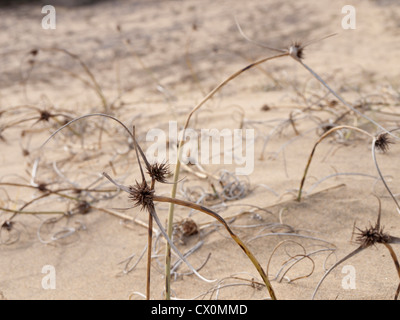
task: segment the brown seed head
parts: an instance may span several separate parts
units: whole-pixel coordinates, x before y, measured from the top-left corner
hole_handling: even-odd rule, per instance
[[[265,104],[261,107],[261,111],[267,111],[271,110],[271,107],[269,105]]]
[[[50,117],[51,117],[51,113],[47,112],[49,111],[44,110],[40,112],[40,120],[43,121],[49,121]]]
[[[153,179],[161,183],[165,183],[167,180],[167,176],[171,174],[168,163],[163,162],[159,164],[155,163],[151,165],[147,168],[147,172],[152,178]]]
[[[289,47],[289,54],[294,58],[300,60],[304,58],[304,48],[300,42],[295,41],[295,42],[291,43],[293,44]]]
[[[141,210],[146,209],[148,210],[154,207],[153,198],[154,192],[155,191],[150,189],[150,188],[145,181],[138,183],[136,180],[136,185],[134,186],[130,186],[129,189],[130,189],[130,193],[129,197],[133,202],[134,200],[134,207],[136,207],[140,206]]]
[[[45,183],[39,183],[37,186],[38,190],[42,192],[44,192],[48,191],[47,184]]]
[[[376,243],[380,243],[382,244],[390,242],[390,236],[386,234],[383,232],[383,228],[381,228],[377,225],[374,227],[370,226],[370,227],[364,230],[357,229],[360,231],[356,240],[363,248],[366,248],[376,244]]]
[[[389,150],[390,147],[389,146],[390,144],[394,144],[394,141],[390,138],[389,134],[385,132],[386,133],[382,133],[377,136],[375,142],[375,148],[385,153]]]
[[[14,225],[14,223],[15,222],[11,221],[8,220],[4,222],[1,226],[1,228],[3,228],[7,230],[7,231],[11,231]]]

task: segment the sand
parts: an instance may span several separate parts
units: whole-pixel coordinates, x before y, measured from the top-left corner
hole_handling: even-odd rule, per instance
[[[343,30],[342,25],[344,1],[235,1],[194,1],[132,0],[128,1],[102,1],[82,6],[66,2],[54,2],[56,13],[56,29],[42,29],[41,3],[0,7],[0,128],[4,129],[0,143],[0,221],[2,225],[0,251],[0,299],[142,299],[146,291],[146,258],[141,259],[133,271],[125,272],[127,258],[135,255],[128,268],[136,262],[147,244],[147,213],[135,207],[124,192],[116,193],[115,187],[101,175],[105,172],[126,186],[141,180],[136,157],[121,126],[112,120],[88,118],[61,132],[42,148],[41,144],[69,118],[60,116],[37,122],[40,109],[75,117],[96,112],[109,112],[130,127],[134,124],[139,142],[145,151],[153,144],[145,139],[149,130],[158,128],[167,133],[172,120],[182,127],[190,110],[208,93],[230,75],[256,60],[277,54],[245,40],[236,27],[235,15],[247,37],[268,46],[286,49],[295,41],[308,42],[336,32],[333,36],[306,47],[304,61],[349,103],[388,129],[399,127],[399,105],[398,58],[400,54],[399,1],[352,1],[356,12],[356,29]],[[312,147],[322,132],[317,126],[334,120],[348,110],[331,95],[298,63],[288,56],[261,65],[245,72],[222,89],[195,114],[189,126],[197,129],[252,129],[255,135],[254,168],[248,176],[230,176],[240,180],[244,195],[234,200],[203,199],[203,204],[218,212],[249,246],[269,275],[278,299],[310,299],[325,270],[357,247],[354,233],[375,223],[379,211],[378,194],[382,203],[382,224],[386,233],[400,237],[399,218],[395,204],[381,182],[371,156],[371,140],[364,135],[345,132],[327,139],[318,146],[305,184],[303,200],[299,203],[295,198]],[[201,266],[200,275],[217,282],[208,283],[199,279],[182,263],[172,283],[173,297],[180,299],[220,299],[255,300],[270,298],[254,267],[226,231],[210,216],[177,206],[175,214],[176,224],[190,216],[200,231],[190,236],[174,237],[182,253],[201,245],[188,259],[196,268]],[[327,276],[315,299],[393,299],[399,283],[399,277],[388,250],[380,243],[347,261]],[[81,194],[94,208],[84,215],[73,211],[77,202],[54,194],[32,203],[12,219],[14,223],[10,231],[5,224],[13,214],[3,209],[17,210],[44,192],[27,186],[48,182],[48,189],[96,187],[110,192]],[[183,167],[176,197],[199,202],[203,193],[222,192],[218,180],[197,176]],[[400,194],[398,163],[400,147],[394,143],[386,154],[376,153],[379,165],[394,194]],[[151,299],[164,299],[164,241],[158,236],[152,264]],[[350,112],[339,123],[359,127],[374,135],[379,132],[374,125]],[[203,164],[208,174],[218,177],[243,165],[234,164]],[[156,204],[156,210],[163,224],[167,221],[167,204]],[[171,184],[156,184],[156,194],[169,196]],[[69,217],[58,214],[25,214],[34,211],[73,212]],[[50,48],[64,49],[80,58],[84,66],[64,52]],[[10,124],[31,117],[35,119],[6,128]],[[64,192],[73,198],[78,193]],[[54,271],[55,282],[48,280]],[[90,78],[86,66],[97,83]],[[76,135],[84,131],[83,139]],[[398,245],[392,247],[399,254]],[[288,120],[295,119],[293,127]]]

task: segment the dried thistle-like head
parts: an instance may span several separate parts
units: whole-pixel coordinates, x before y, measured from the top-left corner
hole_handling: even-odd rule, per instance
[[[386,132],[378,135],[375,140],[375,148],[385,153],[389,150],[389,146],[390,144],[394,144],[394,141],[392,140],[387,132]]]
[[[151,189],[145,181],[138,183],[136,180],[136,185],[134,186],[130,186],[129,189],[129,197],[133,202],[134,200],[134,207],[140,206],[141,210],[146,209],[148,210],[153,208],[154,206],[153,200],[154,190]]]
[[[167,176],[171,174],[171,173],[169,169],[169,165],[165,162],[161,162],[163,163],[154,163],[147,167],[147,172],[151,177],[153,179],[161,183],[165,183],[167,180]]]
[[[361,230],[357,228],[360,231],[356,240],[361,246],[361,247],[366,248],[376,244],[377,243],[382,243],[380,244],[389,243],[390,241],[390,237],[387,233],[386,235],[383,231],[383,228],[379,227],[379,225],[375,225],[377,226],[371,226],[365,230]]]
[[[4,230],[11,231],[14,225],[14,223],[15,222],[11,221],[8,220],[4,222],[1,226],[2,230],[3,228],[6,229]]]
[[[42,182],[37,185],[38,190],[42,192],[45,192],[49,191],[48,186],[48,185],[49,184],[45,183]]]
[[[47,123],[52,115],[51,114],[51,113],[45,110],[41,110],[43,111],[40,111],[40,116],[39,121],[47,121]]]
[[[300,60],[304,58],[304,48],[300,42],[295,41],[295,42],[291,43],[293,44],[289,47],[289,52],[290,56],[291,56],[296,59]]]

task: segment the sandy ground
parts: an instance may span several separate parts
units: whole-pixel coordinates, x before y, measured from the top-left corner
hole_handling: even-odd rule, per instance
[[[1,235],[0,254],[0,299],[141,299],[146,289],[146,258],[141,259],[133,271],[125,272],[127,259],[135,253],[127,268],[134,265],[147,243],[147,213],[133,208],[125,192],[115,193],[115,187],[100,175],[104,171],[126,186],[141,178],[136,157],[123,130],[116,122],[99,118],[85,119],[62,131],[43,148],[39,148],[46,138],[70,118],[94,112],[108,112],[129,126],[135,124],[139,143],[147,150],[146,134],[155,127],[168,131],[169,120],[182,126],[190,110],[220,82],[253,61],[276,53],[244,40],[236,26],[235,15],[247,37],[271,47],[286,48],[294,41],[306,42],[334,33],[338,35],[315,43],[306,48],[304,61],[353,106],[388,129],[400,127],[399,107],[400,5],[397,1],[352,1],[356,11],[356,30],[344,30],[341,25],[345,1],[209,0],[194,1],[133,0],[129,1],[106,1],[84,6],[66,5],[56,1],[56,30],[43,30],[41,4],[0,7],[0,129],[0,208]],[[223,192],[219,180],[223,171],[234,173],[239,164],[204,164],[204,169],[210,176],[205,179],[182,168],[177,198],[201,202],[226,218],[234,231],[245,241],[268,272],[278,299],[309,299],[326,269],[356,248],[354,225],[363,229],[376,222],[379,205],[374,193],[381,198],[383,231],[400,238],[399,218],[395,204],[383,186],[371,157],[371,140],[362,135],[345,131],[326,140],[318,146],[305,185],[302,202],[294,201],[312,147],[322,132],[318,125],[332,121],[359,127],[375,135],[377,127],[352,113],[336,120],[348,110],[331,95],[298,63],[289,57],[283,57],[247,71],[223,88],[195,114],[190,125],[193,129],[253,129],[255,133],[254,169],[249,176],[228,176],[240,180],[241,199],[223,200],[204,195]],[[200,246],[188,259],[200,272],[205,278],[218,280],[213,284],[200,280],[182,263],[172,283],[173,296],[180,299],[266,299],[268,295],[254,267],[224,229],[209,216],[177,206],[175,217],[176,224],[189,216],[201,231],[196,234],[174,238],[181,252]],[[380,243],[338,266],[327,278],[317,294],[316,299],[393,299],[400,280],[388,250]],[[151,290],[151,299],[162,299],[164,287],[164,242],[155,229]],[[394,143],[387,154],[377,153],[379,165],[394,194],[400,194],[398,163],[400,147]],[[56,287],[46,289],[48,275],[44,266],[54,266]],[[70,189],[49,196],[34,187],[43,182],[49,190]],[[161,223],[166,223],[168,205],[156,204]],[[77,212],[77,199],[93,205],[89,212]],[[155,193],[168,196],[172,186],[157,184]],[[38,118],[43,110],[60,115],[42,121]],[[89,186],[96,191],[76,193],[72,190]],[[71,212],[70,216],[31,212]],[[398,245],[392,247],[399,254]]]

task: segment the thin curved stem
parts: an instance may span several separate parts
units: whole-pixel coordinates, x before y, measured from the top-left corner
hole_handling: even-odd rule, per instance
[[[350,129],[364,134],[368,136],[373,139],[375,138],[371,134],[364,130],[360,129],[359,128],[345,125],[335,127],[331,129],[322,135],[315,144],[310,155],[301,181],[298,196],[296,200],[301,201],[302,192],[306,178],[313,157],[317,147],[324,139],[334,132],[343,129]]]
[[[210,99],[223,87],[229,82],[244,72],[258,65],[273,59],[284,57],[290,54],[286,52],[281,54],[270,57],[264,58],[253,63],[241,69],[233,74],[223,81],[217,86],[205,97],[195,106],[189,114],[186,121],[183,131],[182,138],[179,143],[178,152],[177,162],[175,168],[173,180],[173,184],[171,192],[171,198],[175,198],[177,190],[177,184],[179,177],[181,164],[180,160],[182,156],[182,149],[184,143],[185,131],[188,127],[191,118],[195,112],[199,109]],[[166,299],[169,300],[171,296],[170,283],[171,273],[170,275],[171,259],[171,249],[168,244],[166,247],[166,255],[165,274],[166,286],[165,290],[166,294]],[[174,208],[174,204],[170,202],[168,216],[167,234],[172,237],[173,224]]]
[[[217,280],[209,280],[200,275],[196,270],[186,259],[180,252],[177,248],[173,243],[171,239],[167,234],[164,228],[155,211],[154,207],[151,207],[149,211],[149,212],[154,220],[158,226],[162,234],[170,246],[176,253],[179,257],[179,258],[183,260],[186,264],[193,272],[196,276],[197,276],[202,280],[209,283],[215,282]]]
[[[400,206],[396,198],[393,194],[386,182],[382,173],[378,165],[378,163],[376,157],[376,145],[375,147],[376,142],[376,138],[374,138],[372,142],[372,148],[371,146],[372,156],[374,163],[382,182],[384,185],[386,189],[395,203],[398,212],[400,215]]]
[[[153,201],[166,202],[191,208],[200,211],[209,215],[213,217],[221,223],[229,233],[231,237],[239,246],[245,253],[251,261],[256,268],[263,280],[266,286],[271,297],[271,299],[276,300],[276,296],[267,275],[254,255],[241,239],[234,233],[226,222],[221,216],[209,209],[200,205],[189,202],[182,200],[166,197],[153,195]]]
[[[101,113],[91,113],[93,114],[88,114],[74,119],[70,121],[64,125],[59,128],[49,136],[46,140],[39,148],[40,149],[44,147],[57,133],[66,127],[75,122],[82,119],[90,117],[99,116],[109,118],[117,122],[122,126],[124,127],[124,128],[132,138],[135,142],[135,138],[130,130],[118,119],[110,115]]]
[[[395,265],[395,267],[399,277],[400,279],[400,265],[397,256],[392,247],[389,243],[384,243],[385,246],[388,250],[389,251]],[[396,291],[395,295],[394,300],[397,300],[398,298],[399,293],[400,289],[400,282],[399,285]]]
[[[359,253],[366,248],[362,246],[361,246],[355,250],[337,262],[330,268],[328,269],[317,285],[312,296],[312,300],[314,300],[315,297],[319,288],[322,284],[325,279],[331,272],[334,269],[339,265],[345,261],[349,259]]]
[[[382,130],[398,140],[399,138],[375,121],[356,109],[348,103],[339,95],[332,89],[330,87],[322,78],[307,65],[300,60],[301,59],[293,59],[297,61],[306,69],[324,86],[344,105],[352,111],[362,117]]]

